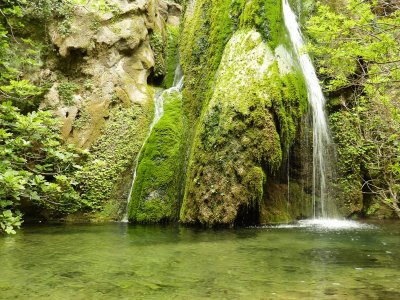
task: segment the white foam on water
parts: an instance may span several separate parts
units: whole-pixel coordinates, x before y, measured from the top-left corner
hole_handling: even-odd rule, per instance
[[[310,220],[303,220],[299,221],[299,223],[306,227],[313,227],[331,229],[368,229],[375,228],[375,226],[370,224],[367,224],[359,222],[352,220],[328,219],[312,219]]]
[[[341,230],[364,229],[373,229],[377,227],[375,225],[358,222],[353,220],[329,219],[311,219],[309,220],[300,220],[295,223],[291,224],[267,225],[266,225],[261,228],[274,228],[278,229],[293,228],[307,228],[313,229],[336,230]]]

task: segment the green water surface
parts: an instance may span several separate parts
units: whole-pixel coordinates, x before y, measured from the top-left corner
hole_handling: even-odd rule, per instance
[[[400,299],[400,223],[380,224],[374,228],[339,230],[335,229],[289,228],[249,228],[218,230],[208,230],[180,227],[136,226],[116,223],[105,225],[91,225],[27,226],[15,236],[0,237],[0,299]]]

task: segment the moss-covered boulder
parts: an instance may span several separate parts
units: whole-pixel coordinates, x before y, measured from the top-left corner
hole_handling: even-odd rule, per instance
[[[179,198],[181,179],[181,168],[184,157],[183,152],[183,126],[182,103],[181,94],[175,90],[164,91],[162,95],[164,99],[164,114],[154,127],[140,155],[135,183],[132,191],[129,212],[129,220],[138,223],[149,223],[164,222],[173,220],[177,220],[179,209]]]
[[[185,194],[180,215],[181,220],[186,223],[200,223],[209,225],[226,224],[234,224],[239,211],[258,211],[264,196],[264,184],[267,176],[279,170],[282,160],[282,151],[294,139],[299,118],[304,113],[306,106],[306,95],[301,77],[293,74],[281,75],[273,51],[263,40],[261,34],[254,30],[238,30],[226,45],[216,77],[212,97],[204,109],[199,122],[189,163]]]

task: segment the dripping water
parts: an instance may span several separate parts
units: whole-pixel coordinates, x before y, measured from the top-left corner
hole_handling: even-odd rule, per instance
[[[132,179],[124,214],[123,218],[120,222],[128,222],[129,212],[129,206],[131,199],[131,197],[135,182],[137,173],[137,169],[139,164],[139,158],[150,135],[154,127],[162,117],[164,113],[164,97],[165,93],[170,93],[174,91],[180,91],[183,87],[183,73],[179,65],[178,66],[175,71],[174,78],[173,86],[168,89],[163,91],[157,92],[154,98],[154,104],[155,108],[154,117],[149,127],[148,133],[142,146],[137,156],[135,163],[135,167],[132,175]]]
[[[287,206],[286,208],[288,217],[289,219],[290,213],[290,149],[288,146],[287,153]]]
[[[292,10],[287,0],[282,0],[283,4],[283,14],[285,24],[302,72],[304,76],[307,89],[309,102],[311,107],[312,114],[313,136],[313,173],[312,177],[313,185],[313,214],[314,218],[324,218],[333,217],[336,215],[334,206],[328,200],[327,185],[328,175],[330,172],[330,157],[329,152],[331,147],[331,141],[326,114],[324,108],[326,102],[315,70],[308,54],[302,51],[305,44],[298,24],[296,15]]]

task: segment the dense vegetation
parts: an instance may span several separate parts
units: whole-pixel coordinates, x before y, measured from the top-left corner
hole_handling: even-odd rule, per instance
[[[400,217],[400,135],[400,104],[399,100],[400,64],[400,8],[395,1],[371,1],[350,0],[346,6],[336,10],[334,6],[318,4],[316,13],[307,24],[307,31],[313,42],[308,49],[315,56],[318,70],[328,92],[333,100],[330,103],[330,120],[335,141],[337,145],[340,181],[339,186],[347,197],[353,197],[357,194],[364,193],[364,200],[369,199],[370,203],[365,203],[368,210],[364,213],[373,214],[383,205],[388,207]]]
[[[21,225],[22,219],[19,207],[39,207],[47,211],[47,215],[60,215],[73,212],[91,205],[82,200],[77,187],[78,183],[75,178],[76,171],[81,168],[80,163],[86,159],[87,152],[78,150],[72,145],[66,145],[61,138],[60,131],[60,120],[50,112],[37,110],[47,86],[45,82],[35,82],[29,79],[29,74],[42,66],[43,52],[48,50],[45,40],[38,40],[29,27],[30,23],[35,20],[44,21],[50,14],[56,17],[61,15],[68,16],[69,3],[60,1],[18,1],[8,0],[0,4],[0,103],[0,232],[15,233],[15,229]]]

